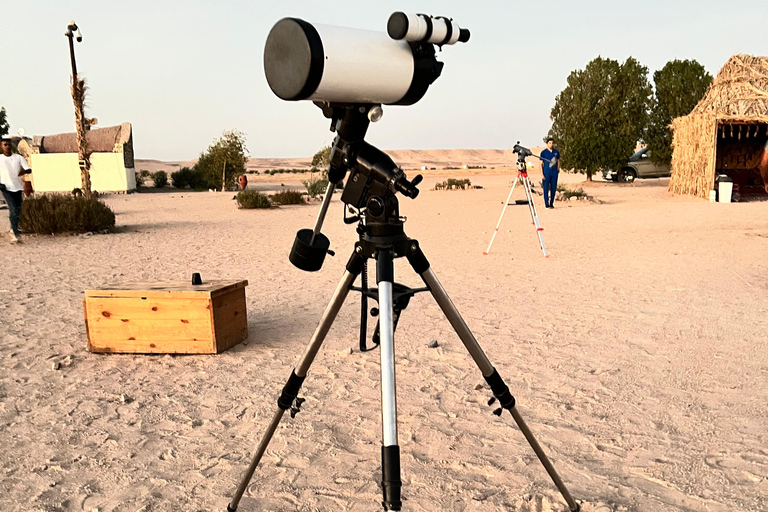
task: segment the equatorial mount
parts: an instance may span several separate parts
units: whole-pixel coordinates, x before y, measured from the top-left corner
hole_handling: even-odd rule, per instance
[[[369,124],[381,117],[381,104],[336,104],[316,102],[327,118],[331,119],[331,130],[337,134],[332,144],[328,172],[328,185],[314,230],[302,229],[297,234],[289,259],[297,268],[307,271],[315,271],[321,269],[325,256],[329,253],[330,241],[320,231],[336,185],[349,174],[341,198],[345,206],[345,223],[359,222],[361,232],[361,243],[365,246],[371,243],[380,244],[388,241],[407,240],[402,227],[405,220],[399,214],[397,192],[414,200],[420,192],[417,186],[422,180],[421,174],[409,181],[401,168],[385,153],[364,140]],[[347,210],[352,213],[353,217],[346,217]]]

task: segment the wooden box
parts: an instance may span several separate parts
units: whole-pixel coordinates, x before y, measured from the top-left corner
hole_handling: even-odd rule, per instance
[[[130,283],[110,285],[98,290],[85,291],[84,306],[89,352],[126,353],[169,353],[202,354],[220,353],[243,341],[248,337],[245,292],[248,281],[212,281],[197,285],[180,282],[158,283]]]

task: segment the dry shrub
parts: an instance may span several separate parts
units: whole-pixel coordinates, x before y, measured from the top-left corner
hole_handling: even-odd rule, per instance
[[[303,197],[301,193],[296,190],[290,189],[288,190],[281,191],[272,195],[270,199],[273,204],[285,205],[296,204],[307,204]]]
[[[115,215],[109,207],[97,199],[87,199],[64,194],[44,194],[33,196],[24,200],[20,219],[20,227],[27,233],[47,234],[71,232],[75,233],[98,232],[114,229],[115,223]]]
[[[268,208],[272,206],[272,205],[268,196],[256,190],[243,190],[237,194],[236,198],[239,208],[247,209]]]

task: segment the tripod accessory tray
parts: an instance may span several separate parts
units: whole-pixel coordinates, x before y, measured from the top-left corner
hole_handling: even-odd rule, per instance
[[[186,282],[124,283],[108,285],[96,290],[87,290],[83,300],[89,352],[101,353],[156,353],[209,354],[220,353],[244,341],[248,336],[245,294],[246,280],[206,281],[199,286]]]

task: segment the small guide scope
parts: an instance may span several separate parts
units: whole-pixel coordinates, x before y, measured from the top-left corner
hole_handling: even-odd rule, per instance
[[[274,25],[267,38],[264,51],[264,67],[267,81],[272,91],[281,99],[291,101],[306,100],[339,104],[368,104],[411,105],[421,100],[430,85],[441,75],[443,64],[435,59],[435,47],[469,40],[469,31],[461,28],[448,18],[396,12],[388,19],[388,33],[311,23],[297,18],[283,18]]]
[[[434,17],[423,14],[408,14],[397,11],[390,16],[387,26],[387,32],[392,39],[413,42],[426,42],[441,46],[446,44],[451,45],[457,42],[467,42],[470,37],[469,29],[463,29],[450,19],[440,16]]]

